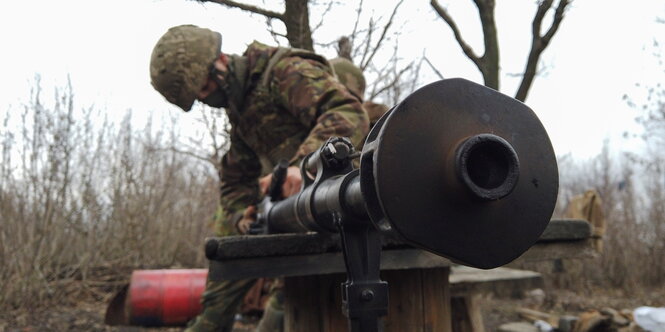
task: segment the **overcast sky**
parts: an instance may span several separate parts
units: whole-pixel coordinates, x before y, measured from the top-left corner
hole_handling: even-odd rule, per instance
[[[127,109],[178,112],[176,108],[165,101],[149,84],[148,64],[152,48],[159,37],[171,26],[188,23],[219,30],[224,36],[224,52],[240,54],[252,39],[275,45],[262,17],[212,4],[206,5],[184,0],[119,0],[115,1],[71,0],[54,1],[37,0],[33,1],[1,1],[0,9],[0,117],[8,111],[17,111],[26,99],[34,76],[40,74],[46,88],[63,85],[70,74],[79,108],[95,104],[115,116],[121,116]],[[640,130],[633,120],[639,113],[628,106],[622,97],[627,94],[638,101],[645,99],[645,90],[635,84],[654,85],[665,77],[664,72],[653,52],[663,52],[663,46],[654,44],[655,39],[665,43],[665,24],[657,23],[657,17],[665,18],[665,1],[645,0],[624,1],[574,0],[559,31],[542,57],[543,75],[536,79],[526,103],[534,109],[550,134],[557,154],[572,153],[575,158],[587,158],[599,153],[604,139],[609,139],[615,151],[639,149],[639,141],[622,139],[623,132],[635,133]],[[447,26],[433,13],[427,1],[409,1],[403,4],[395,25],[401,32],[399,44],[401,54],[406,60],[425,54],[445,77],[462,77],[482,83],[481,76],[471,62],[465,58]],[[520,80],[510,75],[522,71],[530,44],[530,22],[536,7],[534,0],[497,1],[497,22],[500,40],[502,73],[502,92],[512,96]],[[482,41],[477,14],[471,0],[440,0],[451,12],[469,43],[482,53]],[[314,34],[317,41],[327,43],[351,31],[355,5],[340,4],[326,16],[323,27]],[[394,1],[366,0],[366,16],[387,17]],[[422,84],[436,80],[433,73],[424,72]],[[312,25],[319,22],[319,8],[312,8]],[[320,47],[316,50],[328,56],[334,56],[334,50]],[[184,122],[194,117],[190,114],[183,114]]]

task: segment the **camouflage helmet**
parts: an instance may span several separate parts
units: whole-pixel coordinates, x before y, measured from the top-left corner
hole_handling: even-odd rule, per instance
[[[339,57],[329,61],[341,83],[345,85],[350,91],[362,100],[364,95],[366,84],[364,76],[361,70],[349,60],[344,58]]]
[[[205,84],[212,64],[221,53],[221,34],[210,30],[192,25],[183,25],[170,28],[159,40],[152,51],[150,66],[151,85],[169,101],[186,111],[190,110],[199,92]]]

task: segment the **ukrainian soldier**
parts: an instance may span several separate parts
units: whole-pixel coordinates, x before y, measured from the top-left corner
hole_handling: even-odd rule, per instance
[[[362,101],[364,100],[364,95],[366,87],[366,81],[364,76],[362,70],[355,65],[350,60],[339,57],[330,60],[330,63],[333,67],[338,78],[348,89],[352,93]],[[363,101],[363,107],[368,114],[370,122],[370,127],[374,125],[381,117],[384,114],[389,110],[388,106],[370,101]]]
[[[331,136],[348,137],[359,148],[368,131],[369,121],[359,99],[337,80],[329,63],[323,58],[313,53],[302,50],[270,47],[257,42],[251,43],[242,56],[221,53],[222,39],[220,33],[190,25],[173,27],[160,38],[152,53],[150,71],[152,85],[170,102],[189,112],[196,99],[213,107],[224,107],[231,124],[230,136],[231,144],[221,163],[221,205],[216,217],[215,235],[220,236],[246,233],[254,217],[256,204],[269,181],[272,168],[282,159],[290,160],[283,189],[284,196],[294,195],[300,188],[300,172],[297,165],[308,154],[314,151]],[[203,295],[203,312],[195,320],[187,331],[230,331],[237,308],[246,292],[253,285],[253,280],[209,282]]]

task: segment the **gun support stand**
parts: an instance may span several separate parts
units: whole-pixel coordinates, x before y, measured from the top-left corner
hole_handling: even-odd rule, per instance
[[[388,284],[380,280],[381,235],[371,222],[367,213],[358,214],[358,210],[364,210],[364,202],[355,199],[357,206],[359,201],[363,208],[353,207],[354,200],[345,198],[348,193],[352,196],[360,194],[359,171],[353,170],[352,161],[357,155],[349,139],[333,137],[317,153],[307,157],[302,167],[305,186],[315,190],[302,190],[305,194],[312,193],[309,200],[312,213],[320,216],[321,221],[318,225],[331,232],[339,231],[347,273],[347,279],[342,285],[342,311],[348,319],[350,332],[378,332],[383,331],[380,319],[388,313]],[[335,195],[315,195],[316,188],[338,188]],[[310,184],[307,179],[307,169],[315,171],[316,177]],[[357,188],[352,191],[350,187]]]
[[[339,213],[333,213],[334,222],[338,227],[342,242],[342,246],[347,272],[347,281],[342,284],[343,313],[348,319],[350,332],[376,332],[384,331],[380,321],[381,317],[387,315],[388,307],[388,284],[380,279],[379,273],[380,269],[381,239],[379,232],[370,224],[345,225],[341,219]]]

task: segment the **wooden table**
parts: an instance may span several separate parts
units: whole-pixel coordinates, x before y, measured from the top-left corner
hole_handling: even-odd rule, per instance
[[[542,287],[543,283],[542,276],[537,272],[501,267],[489,270],[482,270],[459,265],[452,267],[449,279],[451,291],[452,330],[456,332],[485,332],[481,308],[482,296],[490,293],[500,296],[519,296],[524,291]]]
[[[300,234],[287,234],[226,237],[221,240],[219,261],[210,262],[210,279],[240,279],[264,277],[284,277],[285,311],[285,332],[330,332],[347,330],[346,318],[341,314],[341,298],[340,283],[345,280],[345,267],[338,236],[312,233]],[[385,331],[421,331],[426,332],[451,331],[451,290],[449,278],[451,263],[448,259],[386,239],[381,258],[381,278],[389,283],[389,310],[384,322]],[[535,245],[514,262],[562,258],[594,256],[590,238],[591,231],[588,222],[577,220],[553,220]]]

